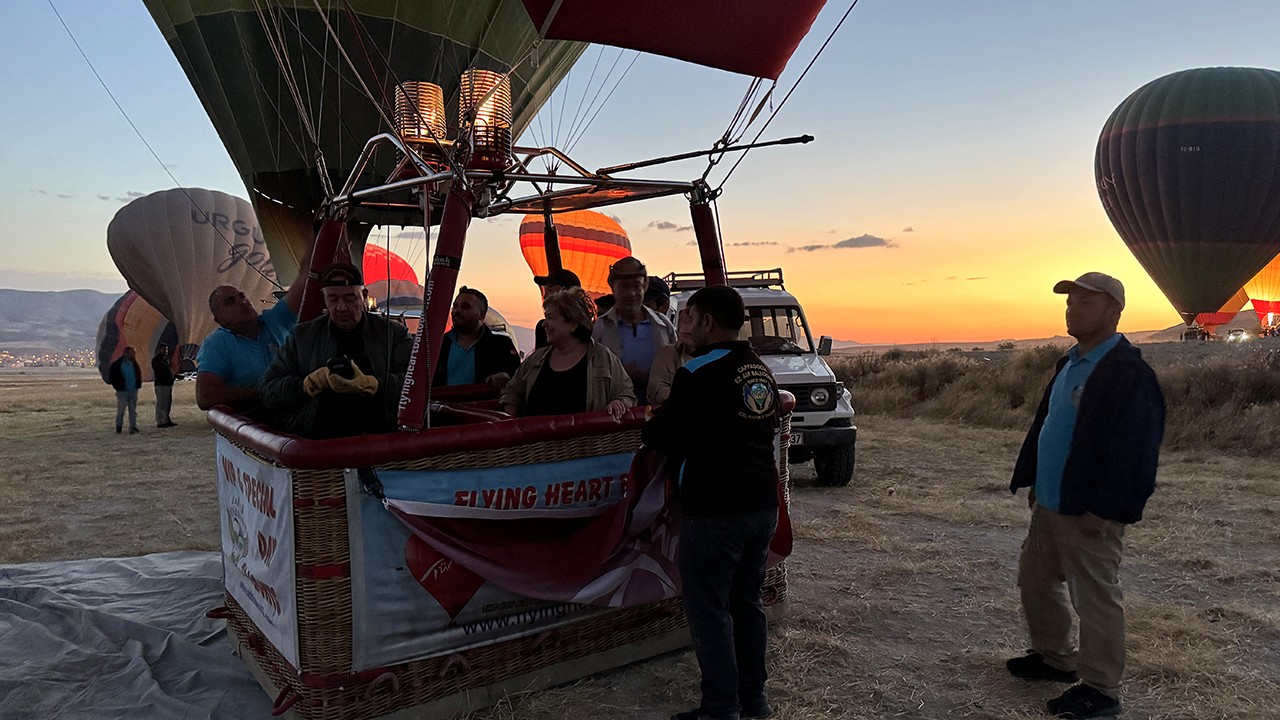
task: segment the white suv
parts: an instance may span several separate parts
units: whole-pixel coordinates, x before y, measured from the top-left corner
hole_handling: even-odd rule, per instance
[[[780,388],[796,395],[797,405],[791,419],[790,461],[796,464],[813,460],[818,483],[828,486],[844,486],[852,480],[855,464],[856,430],[850,393],[837,379],[823,358],[830,354],[832,339],[824,335],[815,344],[799,301],[784,289],[781,268],[769,270],[730,273],[729,282],[743,297],[748,316],[742,333],[773,373]],[[702,274],[672,274],[664,278],[672,290],[671,311],[673,317],[695,290],[706,285]]]

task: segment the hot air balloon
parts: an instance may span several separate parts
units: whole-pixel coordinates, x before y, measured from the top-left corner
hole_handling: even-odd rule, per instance
[[[135,200],[117,212],[107,229],[107,245],[115,264],[131,288],[177,327],[179,346],[174,355],[193,358],[197,347],[216,327],[208,307],[208,296],[218,286],[231,285],[240,288],[252,301],[265,307],[273,301],[274,271],[251,206],[247,202],[221,192],[189,188],[157,192]]]
[[[631,245],[625,230],[609,216],[591,210],[578,210],[554,215],[553,219],[559,239],[562,267],[571,270],[578,275],[584,289],[594,297],[611,292],[607,280],[610,265],[619,259],[631,255]],[[535,276],[547,276],[549,269],[544,244],[544,215],[529,214],[522,219],[519,238],[522,254]]]
[[[179,347],[176,327],[135,292],[130,291],[117,300],[104,316],[99,326],[96,343],[97,353],[97,365],[104,382],[109,382],[108,372],[111,364],[122,356],[125,347],[134,347],[144,381],[149,382],[153,379],[149,358],[154,355],[158,346],[163,344],[173,348]],[[180,357],[176,352],[171,355],[175,371],[195,370],[194,357]]]
[[[1216,313],[1201,313],[1196,315],[1195,321],[1206,333],[1215,334],[1218,328],[1225,324],[1230,323],[1249,299],[1243,287],[1234,294]]]
[[[363,256],[362,272],[366,287],[382,281],[390,280],[407,281],[418,284],[418,276],[415,270],[406,260],[396,253],[382,246],[370,243],[365,246]]]
[[[1280,318],[1280,255],[1277,255],[1245,285],[1244,290],[1247,294],[1261,325],[1265,327],[1275,325]]]
[[[369,296],[376,308],[384,308],[401,309],[412,308],[421,309],[425,287],[411,280],[382,279],[366,284]]]
[[[512,137],[518,137],[585,48],[580,42],[544,41],[537,47],[537,63],[523,62],[539,32],[518,0],[418,1],[392,4],[378,0],[349,0],[340,4],[290,3],[287,8],[225,0],[145,0],[147,8],[173,50],[227,148],[249,191],[283,282],[292,282],[299,261],[313,240],[315,213],[352,172],[366,140],[380,132],[393,131],[386,119],[394,116],[396,82],[426,80],[441,86],[449,118],[457,118],[460,76],[466,68],[511,71]],[[412,214],[394,207],[362,207],[348,226],[354,254],[359,253],[372,224],[416,224]],[[386,179],[395,168],[396,157],[382,156],[371,167],[368,174]]]
[[[1177,72],[1146,84],[1121,103],[1104,125],[1096,150],[1095,175],[1102,204],[1120,236],[1188,324],[1200,313],[1215,312],[1280,249],[1280,71],[1248,68],[1203,68]]]

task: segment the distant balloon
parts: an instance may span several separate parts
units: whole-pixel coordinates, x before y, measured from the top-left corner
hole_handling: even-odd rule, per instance
[[[1245,290],[1261,325],[1268,326],[1274,324],[1280,315],[1280,255],[1278,255],[1245,285]]]
[[[1243,287],[1215,313],[1201,313],[1196,315],[1195,321],[1205,331],[1212,334],[1216,334],[1217,329],[1223,325],[1231,322],[1249,299]]]
[[[1280,71],[1248,68],[1203,68],[1177,72],[1145,84],[1119,105],[1104,125],[1096,149],[1095,176],[1101,200],[1117,232],[1187,323],[1193,322],[1197,314],[1215,312],[1280,250]]]
[[[195,370],[194,357],[180,358],[178,352],[178,335],[175,326],[136,293],[131,291],[120,298],[107,312],[100,323],[97,335],[97,366],[104,381],[109,381],[109,368],[113,362],[123,356],[125,347],[133,347],[144,381],[149,382],[153,379],[150,361],[160,344],[170,346],[174,371]]]
[[[131,289],[176,325],[181,355],[194,357],[196,348],[216,327],[208,307],[208,296],[219,285],[237,286],[257,307],[266,308],[273,300],[275,273],[252,208],[247,201],[216,191],[188,188],[153,193],[129,203],[117,213],[107,228],[107,246],[115,263]]]
[[[573,271],[579,278],[585,291],[595,296],[611,292],[607,280],[610,265],[619,259],[631,255],[631,244],[625,230],[609,216],[591,210],[579,210],[554,215],[553,220],[557,230],[563,268]],[[544,215],[530,214],[522,219],[519,238],[522,254],[535,276],[546,276],[549,269],[544,242]]]
[[[406,280],[416,284],[419,279],[415,270],[403,257],[384,247],[370,243],[365,245],[363,256],[362,272],[366,287],[378,282],[390,279],[397,280]]]
[[[425,287],[412,280],[391,280],[381,279],[366,285],[370,298],[374,301],[377,308],[414,309],[421,309]]]

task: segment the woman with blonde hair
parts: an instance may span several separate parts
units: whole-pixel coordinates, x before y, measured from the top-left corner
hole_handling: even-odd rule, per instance
[[[634,389],[620,360],[608,349],[592,340],[592,330],[595,318],[595,305],[581,287],[572,287],[548,294],[543,304],[548,345],[533,352],[520,366],[504,390],[501,400],[503,409],[513,416],[554,415],[607,410],[616,420],[637,403]]]

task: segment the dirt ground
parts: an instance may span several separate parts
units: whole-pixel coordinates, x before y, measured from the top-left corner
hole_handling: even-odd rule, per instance
[[[789,566],[789,616],[773,627],[770,648],[772,698],[781,718],[1034,718],[1061,686],[1027,685],[1007,676],[1002,661],[1025,648],[1013,578],[1027,516],[1025,497],[1010,497],[1006,484],[1021,437],[1018,432],[968,428],[940,422],[862,416],[857,475],[850,488],[815,488],[810,466],[793,466],[792,512],[797,540]],[[1124,718],[1274,718],[1280,705],[1280,473],[1267,462],[1206,451],[1164,453],[1157,492],[1143,522],[1129,528],[1123,580],[1126,589],[1129,658]],[[92,370],[0,371],[0,488],[9,510],[0,531],[0,563],[126,555],[181,549],[216,550],[218,533],[213,465],[213,436],[194,404],[192,383],[175,388],[175,429],[155,429],[149,387],[143,391],[139,436],[113,433],[114,396]],[[697,667],[691,652],[679,652],[597,675],[567,686],[517,695],[473,718],[658,718],[688,707],[696,698]]]

